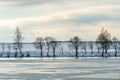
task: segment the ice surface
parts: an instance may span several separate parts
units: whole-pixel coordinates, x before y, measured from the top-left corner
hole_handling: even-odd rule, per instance
[[[93,57],[89,58],[87,57],[81,58],[81,57],[77,59],[73,58],[69,58],[65,57],[66,58],[61,57],[63,58],[0,58],[0,80],[120,80],[120,58],[98,58]]]

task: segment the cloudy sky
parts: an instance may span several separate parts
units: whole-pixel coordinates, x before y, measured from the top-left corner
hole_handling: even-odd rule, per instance
[[[14,33],[16,26],[19,26],[25,38],[25,41],[29,41],[30,42],[34,41],[36,37],[41,37],[50,36],[54,37],[58,40],[70,40],[68,39],[76,35],[79,36],[84,40],[95,40],[97,36],[100,32],[102,27],[103,27],[108,30],[111,34],[113,36],[117,36],[119,40],[120,38],[120,0],[0,0],[0,42],[12,42],[13,40]]]

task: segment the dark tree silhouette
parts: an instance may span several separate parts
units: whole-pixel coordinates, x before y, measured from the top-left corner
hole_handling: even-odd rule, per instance
[[[70,39],[70,45],[69,46],[75,49],[75,54],[76,52],[75,56],[78,57],[78,51],[80,46],[81,40],[78,36],[74,36],[74,37]]]
[[[43,57],[43,49],[44,43],[44,39],[40,37],[39,37],[37,38],[36,39],[36,40],[34,44],[35,48],[39,50],[40,50],[41,57]]]
[[[53,51],[53,57],[56,57],[55,52],[56,54],[56,49],[58,45],[58,43],[54,37],[53,39],[50,43],[50,45]]]
[[[50,48],[51,44],[51,41],[54,41],[54,38],[50,37],[45,37],[45,41],[47,48],[47,57],[49,57]]]
[[[108,49],[110,48],[111,42],[111,36],[109,32],[103,28],[101,32],[98,36],[97,41],[101,46],[102,51],[102,55],[103,57],[105,52],[107,54]]]
[[[88,43],[89,47],[91,51],[91,54],[93,54],[93,50],[94,44],[92,41]]]
[[[117,38],[115,37],[113,37],[112,40],[112,45],[115,50],[115,55],[117,58],[117,55],[119,47],[119,42]]]
[[[23,46],[22,42],[24,38],[22,35],[22,33],[18,27],[17,27],[15,31],[14,42],[15,40],[14,45],[15,46],[13,46],[17,53],[18,51],[20,53],[20,57],[23,57],[24,55],[22,52]]]

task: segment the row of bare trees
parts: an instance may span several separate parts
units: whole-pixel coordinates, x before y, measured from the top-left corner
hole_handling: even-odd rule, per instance
[[[112,45],[115,50],[115,56],[117,56],[118,50],[120,48],[120,44],[117,38],[115,37],[114,36],[111,40],[111,35],[108,31],[103,28],[101,31],[101,32],[98,36],[95,43],[96,43],[96,46],[98,50],[98,52],[99,54],[101,49],[102,50],[102,54],[103,58],[105,54],[107,55],[109,48],[110,50],[110,45],[111,47]],[[86,45],[88,45],[84,42],[82,43],[81,39],[77,36],[76,36],[70,39],[70,47],[74,48],[75,50],[75,54],[76,52],[75,56],[78,57],[78,52],[80,45],[84,51],[85,55],[86,53],[87,49],[86,51]],[[91,42],[90,41],[89,46],[91,50],[91,53],[93,53],[93,48],[94,44]]]
[[[94,52],[94,45],[96,44],[95,48],[96,47],[98,51],[98,53],[100,53],[103,55],[100,55],[104,57],[105,54],[108,54],[108,51],[112,45],[113,49],[114,47],[115,52],[115,56],[117,56],[118,51],[120,47],[120,44],[117,38],[115,37],[111,38],[111,34],[106,30],[103,28],[100,33],[97,37],[96,41],[91,42],[90,41],[88,45],[85,41],[82,41],[80,37],[76,36],[75,36],[72,38],[70,38],[69,43],[69,45],[67,45],[71,48],[69,49],[74,49],[75,51],[75,56],[77,57],[79,56],[80,48],[83,49],[83,50],[86,55],[87,51],[87,45],[91,51],[91,54],[95,53]],[[45,56],[43,54],[43,48],[47,47],[47,57],[51,56],[50,55],[49,52],[50,54],[50,49],[51,49],[53,53],[53,57],[57,56],[56,55],[56,49],[60,43],[58,43],[58,42],[55,38],[51,37],[47,37],[43,38],[42,37],[38,37],[38,39],[37,37],[34,43],[35,48],[39,50],[40,51],[40,55],[41,57]],[[23,45],[22,41],[24,40],[24,36],[23,38],[22,33],[18,27],[17,27],[15,31],[14,41],[13,46],[12,46],[15,51],[14,56],[17,57],[19,56],[22,57],[24,56],[24,54],[22,50],[23,49]],[[11,50],[11,46],[9,43],[8,48],[7,57],[11,57],[10,56],[9,54]],[[3,42],[2,45],[3,53],[5,52],[4,49],[5,44]],[[30,56],[28,53],[27,56]],[[1,53],[0,55],[1,57]]]
[[[53,52],[53,57],[55,57],[55,54],[56,48],[58,44],[55,38],[51,37],[47,37],[43,38],[40,37],[36,38],[36,41],[34,43],[35,48],[39,50],[40,50],[41,57],[43,57],[43,48],[46,44],[47,48],[47,57],[49,57],[50,48],[52,48]]]
[[[118,39],[115,37],[111,38],[111,34],[106,30],[104,28],[100,31],[102,32],[98,35],[96,42],[100,50],[101,48],[102,52],[102,56],[104,56],[104,54],[107,54],[109,49],[110,49],[110,48],[112,45],[115,50],[115,56],[117,56],[118,48],[119,50],[120,46]]]
[[[88,46],[91,51],[91,54],[95,53],[94,52],[93,50],[95,45],[96,49],[97,47],[98,53],[102,53],[101,57],[102,56],[108,55],[110,56],[108,53],[108,49],[109,51],[110,47],[113,47],[115,51],[115,56],[117,56],[118,51],[120,47],[120,44],[117,38],[115,37],[111,38],[111,34],[106,30],[103,28],[101,31],[101,32],[98,36],[96,40],[96,41],[91,42],[87,43],[87,42],[81,40],[81,38],[77,36],[75,36],[72,38],[70,38],[69,42],[69,46],[70,48],[75,50],[75,56],[77,57],[79,56],[80,48],[83,49],[83,50],[86,55],[87,51],[87,48]],[[50,47],[52,44],[53,54],[54,58],[55,56],[55,50],[57,46],[57,41],[54,40],[54,38],[48,37],[44,38],[46,39],[38,38],[37,37],[35,44],[36,42],[36,48],[40,49],[42,51],[42,46],[46,44],[48,48],[48,51],[47,56],[50,56],[48,55]],[[54,44],[51,43],[54,42]],[[45,44],[44,42],[45,40]],[[42,52],[40,53],[42,54]]]

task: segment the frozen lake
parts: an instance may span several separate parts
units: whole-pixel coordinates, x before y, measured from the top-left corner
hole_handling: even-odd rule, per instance
[[[0,80],[120,80],[120,58],[85,58],[81,58],[81,57],[77,59],[73,58],[0,58]]]

